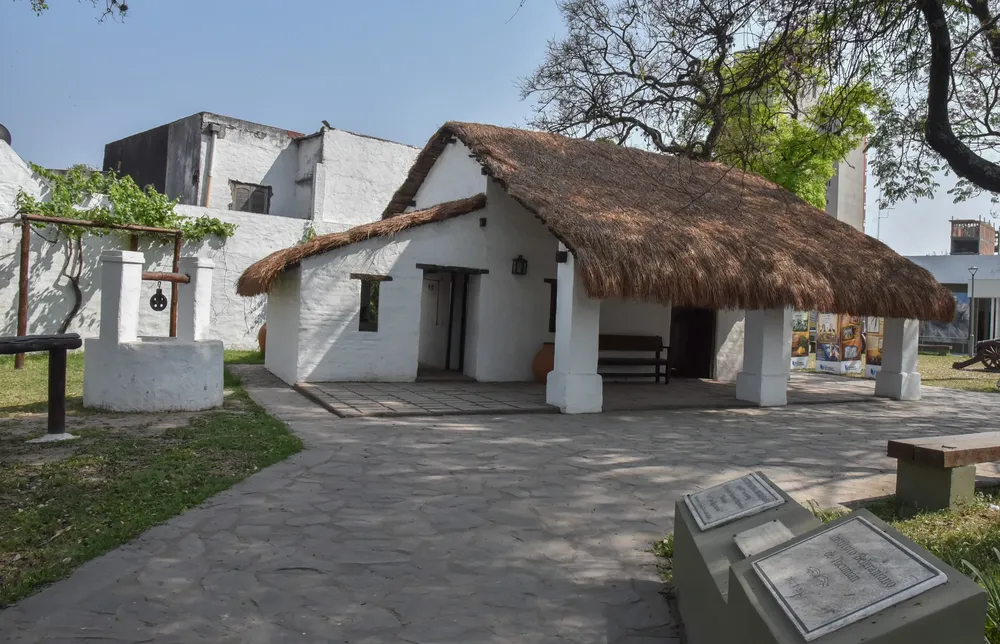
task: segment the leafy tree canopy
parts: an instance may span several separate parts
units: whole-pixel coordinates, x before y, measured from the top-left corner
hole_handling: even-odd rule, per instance
[[[534,126],[571,135],[643,144],[658,151],[726,161],[754,169],[790,187],[794,173],[812,176],[825,161],[814,156],[867,137],[875,177],[885,203],[934,194],[938,171],[952,171],[962,179],[955,196],[963,199],[983,191],[1000,193],[1000,25],[996,0],[578,0],[562,0],[560,6],[568,28],[566,37],[550,42],[545,60],[522,84],[523,96],[536,99]],[[800,195],[812,194],[815,190],[799,187]]]

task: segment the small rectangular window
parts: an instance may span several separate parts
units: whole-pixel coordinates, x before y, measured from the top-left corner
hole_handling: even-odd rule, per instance
[[[378,324],[380,284],[385,281],[393,281],[391,276],[351,273],[349,278],[361,280],[359,318],[359,331],[370,332],[378,332]]]
[[[264,214],[268,214],[272,192],[271,186],[240,182],[231,180],[232,200],[230,210]]]
[[[366,332],[377,332],[378,328],[378,316],[380,281],[361,280],[361,291],[359,325],[359,330]]]

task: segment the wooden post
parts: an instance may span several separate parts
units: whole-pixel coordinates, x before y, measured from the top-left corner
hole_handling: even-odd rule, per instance
[[[177,282],[172,282],[171,287],[170,319],[169,334],[170,337],[176,337],[177,333],[178,299],[178,286]],[[174,241],[172,272],[179,273],[179,262],[181,247],[182,234],[178,232],[175,236]]]
[[[129,236],[129,251],[138,251],[139,247],[139,238],[137,234],[133,234]]]
[[[30,247],[30,225],[28,219],[22,219],[20,256],[17,330],[17,335],[21,337],[27,335],[28,315],[28,282]],[[17,353],[15,357],[15,369],[22,369],[25,361],[25,353]]]
[[[65,434],[66,393],[67,348],[54,348],[49,350],[48,399],[48,434]]]

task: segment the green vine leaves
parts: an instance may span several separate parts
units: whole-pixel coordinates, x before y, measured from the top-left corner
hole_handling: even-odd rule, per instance
[[[31,163],[32,169],[47,181],[49,189],[49,201],[43,201],[22,191],[17,195],[15,203],[20,213],[28,213],[66,219],[86,220],[104,224],[131,225],[179,229],[187,241],[199,241],[211,235],[225,240],[235,233],[236,225],[205,215],[193,218],[180,215],[173,212],[178,200],[170,200],[151,186],[141,189],[130,176],[119,176],[113,172],[101,173],[82,165],[75,165],[64,173],[54,172]],[[86,229],[67,225],[59,225],[61,232],[71,238],[80,238]],[[123,231],[95,228],[88,231],[101,236]],[[155,236],[144,232],[143,236]]]

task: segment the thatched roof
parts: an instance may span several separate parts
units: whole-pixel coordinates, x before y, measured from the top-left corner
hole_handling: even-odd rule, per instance
[[[892,317],[952,320],[955,299],[930,273],[876,241],[761,177],[726,166],[545,133],[449,121],[430,139],[382,216],[388,221],[401,216],[450,139],[458,137],[509,195],[537,216],[573,253],[589,296],[597,298],[623,298],[718,309],[759,309],[792,306],[798,309]]]
[[[440,204],[430,208],[358,226],[343,232],[321,235],[301,244],[275,252],[247,268],[238,280],[237,293],[243,296],[252,296],[267,292],[275,279],[282,271],[298,265],[303,259],[371,238],[389,236],[410,228],[448,219],[480,210],[486,206],[486,194],[480,194],[472,197]]]

